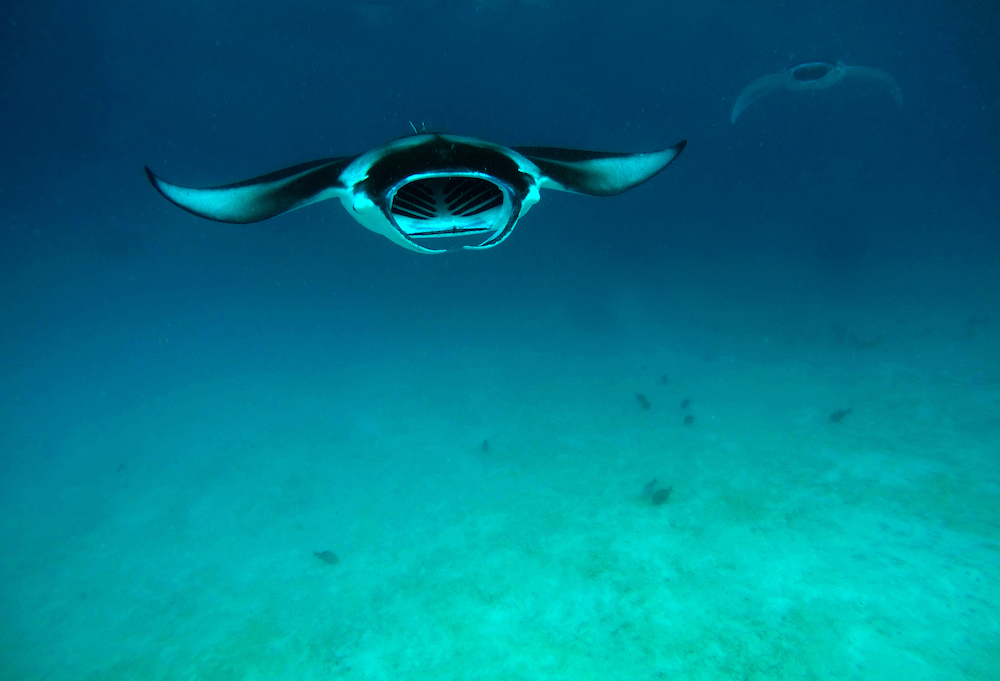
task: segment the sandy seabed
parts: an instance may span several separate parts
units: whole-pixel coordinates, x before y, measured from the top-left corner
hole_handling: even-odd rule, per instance
[[[841,350],[855,361],[689,355],[652,347],[616,356],[474,348],[314,372],[268,373],[186,383],[141,405],[76,427],[52,459],[24,450],[7,467],[3,525],[3,677],[13,679],[872,679],[988,679],[1000,665],[1000,571],[998,462],[1000,373],[911,369],[871,350]],[[652,477],[673,490],[666,504],[654,507],[641,493]],[[333,566],[313,556],[321,550],[335,550],[341,561]],[[841,407],[853,410],[837,424],[828,415]],[[634,393],[645,394],[652,407],[643,410]]]

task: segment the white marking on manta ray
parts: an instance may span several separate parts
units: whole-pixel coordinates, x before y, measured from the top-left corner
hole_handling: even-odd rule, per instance
[[[408,249],[423,253],[442,253],[456,248],[431,249],[415,240],[450,239],[460,241],[462,250],[480,250],[494,247],[506,239],[519,221],[540,198],[540,188],[597,196],[620,194],[654,177],[683,151],[686,140],[659,151],[644,153],[599,152],[545,147],[520,147],[510,148],[475,138],[419,132],[411,122],[415,134],[352,157],[320,159],[233,184],[210,188],[188,188],[165,182],[146,167],[147,176],[155,188],[172,203],[202,218],[231,223],[250,223],[266,219],[328,199],[339,198],[347,212],[363,226]]]

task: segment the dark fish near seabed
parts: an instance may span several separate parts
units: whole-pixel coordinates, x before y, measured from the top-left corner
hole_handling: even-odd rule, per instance
[[[653,495],[655,487],[657,481],[655,478],[645,485],[643,489],[642,496],[643,499],[650,499]]]
[[[829,420],[834,423],[839,423],[848,415],[853,411],[849,408],[833,411],[829,416]]]
[[[326,550],[321,552],[314,552],[315,556],[324,562],[330,564],[335,564],[339,563],[339,557],[332,551]]]
[[[661,505],[665,503],[669,498],[670,494],[672,491],[672,487],[668,487],[670,488],[661,489],[657,491],[652,495],[651,502],[654,505]]]

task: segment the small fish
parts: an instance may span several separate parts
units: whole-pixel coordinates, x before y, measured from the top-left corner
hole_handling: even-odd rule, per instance
[[[652,505],[662,505],[668,500],[670,495],[672,491],[672,486],[667,488],[658,490],[652,495],[651,500]]]
[[[839,423],[848,415],[853,411],[849,408],[845,410],[844,409],[833,411],[829,416],[829,420],[834,423]]]
[[[657,480],[655,478],[645,485],[643,489],[642,496],[643,499],[649,499],[653,496]]]
[[[648,400],[644,394],[636,393],[635,397],[641,406],[645,410],[649,410],[651,406],[650,402]]]
[[[681,405],[681,409],[685,409],[689,408],[691,402],[689,398],[686,398],[682,400]]]
[[[662,374],[661,377],[661,384],[667,384],[668,382],[668,375],[666,374]]]
[[[314,552],[315,556],[324,562],[332,565],[339,563],[339,557],[332,551],[327,550],[320,552]]]
[[[490,451],[490,447],[488,441],[489,440],[484,439],[482,443],[482,444],[481,448],[483,452],[488,452]]]
[[[695,417],[691,414],[686,414],[683,420],[684,425],[689,426],[693,424],[695,419]]]

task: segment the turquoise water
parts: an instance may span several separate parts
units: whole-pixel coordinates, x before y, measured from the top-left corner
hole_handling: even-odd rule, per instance
[[[956,300],[997,291],[992,272],[967,270],[933,306],[904,293],[921,287],[904,273],[872,271],[858,278],[864,296],[835,287],[787,286],[799,273],[758,262],[731,263],[726,279],[677,267],[661,292],[610,281],[605,311],[571,315],[571,298],[552,290],[516,310],[436,311],[433,326],[409,319],[363,348],[345,342],[329,307],[265,305],[227,291],[201,303],[221,315],[234,307],[257,324],[232,336],[217,330],[195,341],[189,320],[176,313],[126,326],[104,317],[63,329],[57,348],[22,348],[15,387],[46,385],[29,403],[5,412],[3,490],[4,667],[7,678],[52,679],[738,678],[987,679],[993,674],[997,617],[998,405],[1000,386],[995,327],[969,318]],[[642,487],[654,477],[674,490],[663,506],[643,499]],[[917,279],[943,281],[952,266],[928,261]],[[313,551],[337,552],[339,564],[326,564]],[[829,418],[838,408],[852,411],[838,423]],[[128,356],[116,370],[108,355]]]

